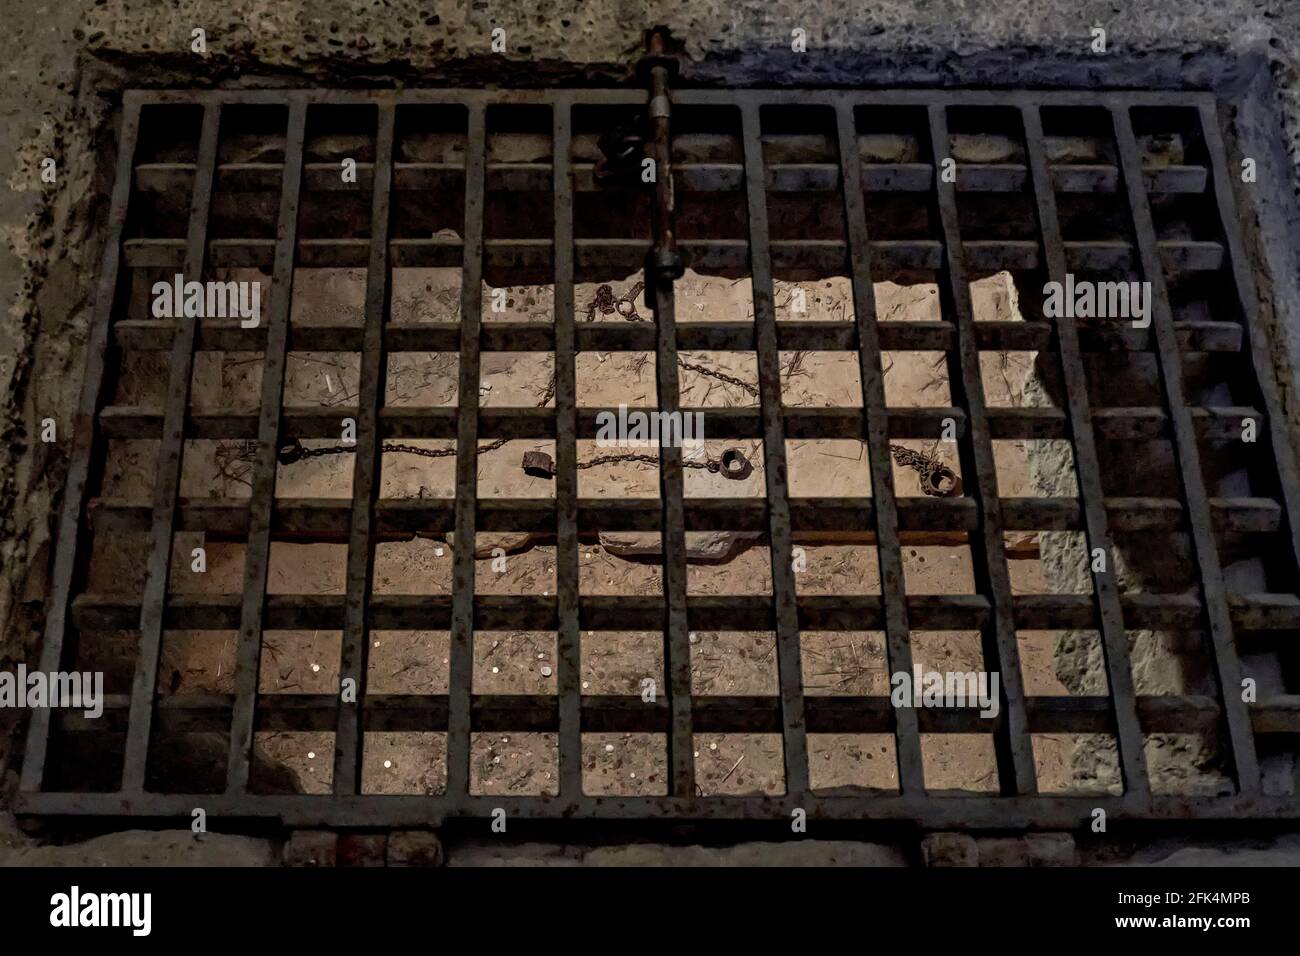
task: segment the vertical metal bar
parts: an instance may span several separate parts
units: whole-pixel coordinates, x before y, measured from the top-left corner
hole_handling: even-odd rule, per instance
[[[378,433],[378,410],[384,399],[386,374],[384,331],[389,293],[387,253],[388,246],[395,108],[391,103],[379,107],[375,154],[364,338],[360,371],[351,521],[348,547],[345,614],[340,666],[340,681],[352,680],[356,695],[343,695],[340,701],[335,740],[334,793],[344,795],[359,793],[363,756],[362,724],[369,644],[368,606],[371,594],[374,551],[371,536],[373,513],[380,486],[378,474],[382,458],[382,442]]]
[[[143,592],[136,669],[134,675],[121,790],[137,794],[144,789],[164,616],[173,543],[174,520],[184,446],[184,434],[188,411],[197,317],[185,310],[175,320],[166,408],[155,483],[147,574]],[[219,134],[221,107],[217,103],[205,107],[192,193],[185,264],[186,281],[203,281],[208,221]]]
[[[1098,610],[1103,648],[1116,727],[1120,768],[1126,793],[1140,800],[1149,799],[1150,791],[1145,764],[1130,656],[1113,565],[1114,553],[1108,531],[1101,474],[1096,451],[1084,366],[1082,362],[1076,321],[1066,309],[1055,319],[1072,440],[1084,516],[1088,553],[1099,547],[1109,557],[1110,570],[1094,577],[1094,598]],[[1048,167],[1038,106],[1023,106],[1022,111],[1028,157],[1036,199],[1049,279],[1064,284],[1068,269],[1059,224],[1053,184]]]
[[[962,460],[967,476],[974,470],[976,499],[980,506],[982,547],[970,547],[978,589],[989,589],[994,619],[982,629],[986,668],[996,660],[1000,670],[1005,718],[994,738],[1000,784],[1004,793],[1029,794],[1036,791],[1036,776],[1031,742],[1028,729],[1015,628],[1011,607],[1011,594],[996,473],[985,408],[978,348],[974,336],[974,318],[959,226],[954,184],[936,175],[936,187],[946,255],[948,290],[956,331],[957,366],[960,374],[950,376],[950,387],[957,405],[967,407],[969,431]],[[939,171],[949,149],[946,106],[930,105],[929,113],[934,169]]]
[[[800,653],[800,634],[796,610],[786,452],[783,424],[779,350],[777,346],[766,195],[766,181],[761,139],[761,119],[758,103],[747,99],[741,107],[750,243],[752,295],[754,306],[757,360],[763,433],[771,566],[782,711],[787,794],[797,798],[808,792],[809,776]]]
[[[851,100],[836,98],[837,130],[849,249],[860,374],[866,419],[865,427],[876,519],[878,561],[885,615],[886,654],[890,672],[911,674],[913,669],[899,535],[897,509],[885,402],[881,354],[871,267],[871,256],[862,187],[855,118]],[[895,708],[896,753],[901,794],[918,795],[925,790],[917,713],[913,708]]]
[[[1260,792],[1260,775],[1248,709],[1240,694],[1241,671],[1232,629],[1196,437],[1184,393],[1182,367],[1153,221],[1142,175],[1140,157],[1126,106],[1114,102],[1111,112],[1144,277],[1151,285],[1151,321],[1155,331],[1162,383],[1174,431],[1175,453],[1186,499],[1190,527],[1211,637],[1211,645],[1223,702],[1230,749],[1239,791],[1250,797]]]
[[[97,418],[101,400],[121,261],[122,235],[129,207],[141,110],[139,96],[128,93],[124,100],[117,166],[108,218],[108,229],[96,288],[95,309],[86,348],[85,372],[73,432],[73,444],[58,531],[40,663],[42,672],[51,673],[61,670],[67,619],[75,571],[83,551],[89,546],[90,536],[81,534],[81,520],[86,498],[91,459],[96,449]],[[21,790],[30,792],[41,789],[48,749],[51,708],[38,708],[32,711],[22,765]]]
[[[459,801],[468,795],[471,724],[471,691],[473,663],[477,457],[485,171],[486,119],[484,102],[477,101],[469,105],[465,178],[465,212],[462,281],[461,335],[459,360],[455,514],[455,546],[453,558],[453,603],[450,654],[447,793],[450,801]]]
[[[670,696],[671,728],[668,745],[671,774],[670,796],[695,797],[695,773],[693,753],[691,660],[686,602],[687,582],[682,454],[679,444],[660,442],[660,477],[663,512],[662,533],[664,572],[666,656]],[[674,418],[680,410],[673,271],[666,266],[675,254],[674,225],[674,199],[671,163],[671,104],[666,67],[656,66],[651,69],[650,109],[653,135],[650,146],[656,169],[654,215],[655,241],[647,267],[646,284],[651,293],[657,326],[656,356],[658,408]]]
[[[1269,336],[1259,319],[1257,294],[1242,245],[1232,183],[1228,171],[1228,160],[1214,103],[1208,102],[1200,106],[1200,121],[1210,160],[1213,187],[1223,233],[1231,264],[1237,298],[1244,318],[1253,369],[1269,420],[1268,425],[1290,532],[1292,555],[1299,568],[1300,566],[1300,500],[1300,473],[1292,450],[1269,348]]]
[[[577,522],[576,380],[573,241],[573,184],[570,167],[572,99],[562,95],[553,103],[552,132],[554,224],[555,310],[556,441],[557,599],[558,622],[557,643],[559,722],[560,797],[567,799],[582,794],[582,763],[580,719],[581,693],[580,685],[581,657],[578,611],[579,565]]]
[[[270,543],[270,529],[274,504],[278,449],[294,272],[306,112],[306,97],[298,93],[290,96],[287,134],[263,372],[258,438],[251,494],[239,641],[236,662],[236,697],[233,710],[227,782],[227,792],[242,793],[248,788],[259,672]]]

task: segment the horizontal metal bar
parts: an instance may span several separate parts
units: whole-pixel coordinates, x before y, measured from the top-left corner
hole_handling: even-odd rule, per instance
[[[766,166],[766,189],[770,192],[806,192],[837,191],[841,173],[837,163],[780,163]],[[464,188],[464,165],[452,162],[400,162],[393,166],[393,189],[399,192],[450,192]],[[861,187],[868,192],[926,192],[932,186],[933,168],[930,163],[879,163],[862,160]],[[741,163],[676,163],[672,172],[677,192],[737,192],[743,188],[744,170]],[[956,187],[958,191],[1022,192],[1028,180],[1027,166],[1017,163],[995,164],[958,163]],[[486,191],[551,192],[552,164],[543,162],[486,164]],[[1118,169],[1113,164],[1055,164],[1049,168],[1056,190],[1063,193],[1115,193],[1118,187]],[[277,191],[283,164],[271,162],[222,163],[217,170],[217,189],[224,192]],[[304,191],[367,192],[373,187],[374,163],[357,162],[355,182],[343,182],[337,163],[306,163],[303,173]],[[1204,193],[1208,170],[1197,164],[1144,167],[1142,179],[1151,193]],[[195,164],[181,163],[141,163],[134,168],[136,190],[147,194],[190,188]],[[574,192],[618,194],[633,188],[623,181],[603,182],[596,179],[594,163],[572,163]]]
[[[808,734],[893,734],[897,711],[888,696],[811,695],[805,699]],[[693,695],[693,730],[697,733],[781,733],[779,697]],[[369,694],[360,716],[363,732],[445,733],[448,719],[448,695]],[[556,732],[559,724],[557,695],[475,695],[471,696],[471,728],[477,732]],[[665,733],[670,727],[670,711],[664,698],[648,704],[638,696],[582,695],[579,713],[582,733]],[[1113,716],[1107,697],[1027,696],[1028,729],[1034,734],[1114,734]],[[259,694],[255,729],[260,732],[332,732],[337,721],[337,694]],[[1221,714],[1213,696],[1137,696],[1137,711],[1144,733],[1212,733]],[[167,735],[224,732],[229,725],[235,697],[228,694],[165,695],[157,701],[156,732]],[[989,734],[1002,724],[1002,716],[982,717],[977,703],[967,707],[917,708],[918,728],[926,734]],[[90,720],[77,710],[58,710],[56,720],[62,732],[111,735],[126,730],[127,695],[104,695],[102,716]],[[1300,697],[1283,697],[1252,704],[1249,710],[1256,733],[1300,735]]]
[[[306,537],[340,535],[349,531],[349,511],[347,499],[281,499],[277,499],[272,519],[271,534]],[[875,506],[872,498],[790,498],[792,527],[797,531],[836,532],[872,529],[875,521]],[[453,530],[453,499],[379,499],[374,532],[379,535],[447,532]],[[582,531],[647,531],[660,529],[661,507],[656,499],[578,499],[577,524]],[[719,498],[712,499],[687,498],[685,505],[686,531],[764,531],[766,504],[762,499]],[[1002,498],[1004,525],[1008,531],[1080,531],[1084,526],[1077,498]],[[966,498],[919,497],[899,499],[899,527],[905,531],[970,531],[978,527],[975,502]],[[554,499],[478,499],[476,527],[483,532],[541,532],[554,530]],[[1123,531],[1172,531],[1186,527],[1185,508],[1174,498],[1108,498],[1105,502],[1110,527]],[[247,499],[180,499],[177,529],[240,538],[248,528]],[[1213,498],[1209,501],[1216,531],[1223,533],[1272,533],[1282,526],[1281,505],[1266,498]],[[97,533],[148,531],[149,504],[100,497],[87,505],[91,525]]]
[[[802,596],[795,599],[802,630],[879,630],[884,616],[879,595]],[[1013,616],[1019,630],[1052,630],[1095,627],[1095,611],[1090,595],[1014,595]],[[476,595],[473,626],[481,630],[523,629],[554,630],[557,621],[554,597]],[[691,627],[708,630],[768,630],[771,619],[770,598],[750,596],[691,596],[687,602]],[[662,602],[659,598],[584,596],[579,597],[580,623],[585,630],[662,630]],[[447,629],[450,625],[450,594],[378,595],[371,602],[371,629]],[[924,630],[975,630],[987,620],[988,600],[978,595],[908,595],[907,606],[912,627]],[[1175,594],[1134,594],[1121,597],[1127,625],[1193,631],[1201,626],[1200,606],[1196,596]],[[341,628],[342,595],[272,595],[267,598],[267,629]],[[238,628],[239,595],[171,595],[165,610],[165,626],[170,629],[223,630]],[[1300,629],[1300,599],[1284,594],[1228,594],[1227,601],[1235,628],[1243,631]],[[73,600],[73,616],[79,627],[89,630],[117,630],[134,628],[141,600],[132,594],[86,593]]]
[[[738,89],[674,89],[673,102],[684,106],[709,105],[735,106],[746,101],[763,105],[795,105],[832,104],[837,97],[845,97],[854,105],[924,106],[935,103],[957,106],[982,106],[1035,105],[1052,107],[1109,105],[1139,107],[1174,106],[1197,107],[1214,101],[1213,93],[1182,89],[1158,90],[1103,90],[957,89],[934,88],[842,90],[790,87]],[[565,99],[576,105],[610,105],[645,106],[645,90],[634,88],[575,87],[487,89],[479,88],[341,89],[319,87],[291,89],[134,89],[124,92],[124,99],[132,105],[205,104],[282,104],[296,96],[313,105],[334,106],[391,104],[401,106],[437,105],[468,106],[552,104]]]
[[[772,240],[771,249],[774,270],[803,270],[829,275],[844,275],[848,251],[841,240]],[[968,240],[962,244],[972,273],[1036,270],[1040,264],[1038,241],[1004,240]],[[934,240],[877,240],[870,243],[874,273],[878,278],[896,271],[935,271],[941,265],[942,245]],[[486,269],[546,272],[553,259],[553,242],[548,239],[493,239],[484,241],[484,265]],[[634,270],[650,245],[642,240],[605,239],[575,239],[575,265],[579,272],[595,270]],[[1068,267],[1077,272],[1112,272],[1132,269],[1139,261],[1131,244],[1121,240],[1064,242]],[[298,265],[302,268],[365,268],[369,255],[368,239],[303,239],[298,241]],[[441,238],[396,239],[388,244],[393,267],[459,267],[462,257],[460,240]],[[745,270],[748,265],[748,246],[743,240],[685,239],[678,244],[692,268],[702,272]],[[1163,240],[1156,243],[1162,264],[1170,271],[1216,271],[1225,263],[1224,247],[1213,241]],[[208,247],[213,266],[228,268],[268,268],[275,254],[272,239],[212,239]],[[126,263],[131,268],[167,268],[181,265],[184,254],[183,240],[140,238],[124,242]]]
[[[437,827],[455,818],[488,819],[502,809],[510,820],[671,820],[675,822],[717,820],[763,821],[788,834],[792,811],[803,810],[811,821],[842,821],[857,824],[869,819],[874,827],[893,822],[926,829],[963,830],[1074,830],[1088,823],[1101,808],[1110,823],[1147,820],[1232,822],[1244,819],[1300,820],[1300,803],[1292,797],[1237,797],[1159,796],[1139,808],[1124,798],[1104,795],[995,797],[985,795],[930,793],[912,798],[859,788],[839,795],[815,793],[797,799],[784,796],[720,796],[668,797],[588,796],[570,798],[505,796],[387,795],[381,796],[251,795],[235,798],[218,794],[150,794],[131,801],[110,793],[24,793],[17,795],[14,810],[21,815],[153,818],[188,818],[194,807],[202,806],[210,816],[229,821],[269,818],[286,827]]]
[[[1041,351],[1056,347],[1052,324],[1039,321],[979,321],[973,330],[978,349],[988,351]],[[854,349],[854,327],[850,321],[778,321],[777,342],[780,350],[845,351]],[[577,351],[654,351],[655,329],[648,323],[620,322],[581,323],[575,330]],[[953,347],[953,325],[942,321],[888,321],[877,323],[881,349],[940,351]],[[390,324],[385,328],[385,349],[390,352],[456,352],[459,342],[458,322]],[[680,350],[754,350],[755,336],[751,322],[684,323],[677,326],[677,343]],[[491,322],[483,325],[482,340],[484,351],[513,352],[553,351],[555,328],[550,322]],[[1175,332],[1182,352],[1239,352],[1244,331],[1236,321],[1175,322]],[[1130,323],[1099,323],[1079,328],[1080,347],[1085,352],[1149,351],[1153,345],[1151,330],[1132,327]],[[237,320],[205,320],[198,325],[196,348],[200,350],[261,351],[266,341],[265,328],[243,329]],[[361,351],[363,329],[359,326],[293,326],[288,333],[290,351]],[[157,351],[167,349],[175,326],[166,320],[122,320],[113,325],[114,339],[121,348]]]
[[[1061,439],[1069,437],[1067,414],[1058,408],[1002,407],[987,409],[991,439]],[[860,439],[863,411],[854,407],[785,408],[782,413],[787,439]],[[1150,407],[1094,408],[1093,418],[1098,437],[1113,440],[1148,440],[1170,436],[1169,416],[1161,407]],[[528,407],[489,407],[479,410],[479,438],[544,439],[555,437],[553,409]],[[389,408],[380,411],[380,434],[386,438],[455,439],[456,407]],[[958,438],[965,433],[965,412],[956,408],[891,408],[887,409],[889,436],[900,438],[938,438],[943,434],[946,419],[952,421]],[[349,406],[288,406],[282,415],[282,433],[299,438],[338,438],[343,418],[355,418],[358,410]],[[191,439],[247,439],[257,437],[257,415],[251,412],[191,412],[185,435]],[[99,415],[102,431],[109,438],[157,438],[162,428],[162,411],[153,408],[114,405],[103,408]],[[682,408],[683,413],[703,415],[703,433],[712,438],[762,438],[762,427],[758,408],[695,408]],[[1202,407],[1188,409],[1198,438],[1206,440],[1238,440],[1245,418],[1263,424],[1265,416],[1254,408]],[[601,425],[596,418],[608,409],[582,408],[577,409],[577,438],[596,439]],[[627,410],[649,414],[657,409],[646,407]]]

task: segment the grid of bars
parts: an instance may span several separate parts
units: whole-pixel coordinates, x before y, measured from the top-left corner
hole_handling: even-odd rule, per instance
[[[1297,817],[1295,798],[1264,795],[1256,741],[1300,733],[1300,698],[1285,694],[1243,703],[1239,639],[1300,627],[1300,604],[1292,593],[1236,593],[1226,585],[1216,530],[1271,531],[1300,560],[1294,463],[1242,247],[1213,97],[1197,94],[1077,94],[680,90],[672,106],[737,109],[744,162],[659,168],[681,191],[743,190],[748,239],[682,241],[688,261],[750,270],[754,324],[675,323],[672,283],[655,289],[655,323],[602,328],[574,322],[574,272],[639,264],[651,240],[574,240],[575,193],[598,188],[569,157],[575,107],[638,108],[645,96],[634,91],[128,93],[77,436],[61,523],[41,668],[66,669],[78,629],[139,628],[138,660],[130,696],[110,698],[108,721],[126,734],[120,787],[92,793],[49,787],[46,772],[52,737],[75,730],[75,715],[35,712],[23,767],[20,813],[184,817],[197,805],[218,816],[273,816],[295,825],[397,825],[486,816],[500,806],[512,817],[787,819],[798,808],[814,819],[915,821],[928,826],[1075,827],[1098,806],[1119,817]],[[660,412],[679,409],[678,349],[754,350],[758,360],[759,408],[707,410],[708,435],[763,439],[767,500],[684,498],[680,449],[661,449],[661,501],[579,499],[576,441],[595,436],[595,411],[577,405],[574,357],[579,350],[655,350]],[[979,629],[985,661],[1002,675],[1002,715],[993,725],[999,794],[927,793],[920,735],[990,730],[972,711],[893,709],[886,698],[807,698],[800,673],[800,631],[882,629],[890,671],[912,672],[911,628]],[[1120,594],[1112,574],[1094,575],[1092,595],[1012,595],[1003,545],[1005,531],[1071,529],[1111,554],[1113,530],[1188,528],[1199,582],[1197,593]],[[453,594],[412,600],[371,594],[376,538],[384,531],[451,531],[463,542],[483,531],[552,530],[558,535],[555,596],[476,597],[473,548],[454,549]],[[1036,269],[1049,278],[1120,265],[1153,283],[1151,330],[975,321],[969,276],[1001,269]],[[368,239],[318,240],[297,235],[301,192],[337,174],[303,162],[308,112],[347,106],[375,110],[374,161],[360,165],[372,199]],[[445,104],[467,111],[460,240],[393,238],[396,189],[449,182],[443,165],[394,162],[394,134],[403,108]],[[179,265],[191,277],[216,264],[270,269],[271,295],[263,326],[124,318],[121,294],[131,268]],[[176,171],[137,164],[136,147],[149,108],[187,105],[202,109],[184,239],[128,238],[128,209],[145,182]],[[356,696],[287,703],[257,692],[263,629],[334,626],[342,611],[341,679],[355,682]],[[688,629],[763,628],[777,635],[778,698],[692,698]],[[1021,681],[1017,628],[1096,628],[1102,639],[1109,693],[1099,697],[1028,697]],[[634,628],[663,633],[668,687],[659,701],[583,696],[580,687],[581,632]],[[406,626],[451,630],[449,693],[396,701],[365,693],[370,630]],[[512,627],[557,632],[557,693],[551,698],[472,695],[474,630]],[[527,798],[470,793],[470,732],[536,730],[558,734],[558,793]],[[785,794],[698,797],[691,735],[726,730],[782,734]],[[687,597],[685,533],[721,529],[765,531],[771,546],[772,597]],[[578,531],[595,527],[663,533],[663,598],[581,596]],[[791,567],[793,531],[851,528],[876,532],[881,595],[799,596]],[[667,734],[668,792],[662,797],[589,796],[583,792],[581,733],[631,730]],[[1125,628],[1206,630],[1219,696],[1138,697]],[[248,787],[254,730],[272,726],[334,731],[333,795],[262,795]],[[377,728],[447,733],[446,791],[430,797],[361,794],[363,734]],[[236,692],[231,700],[160,698],[158,661],[165,628],[238,628]],[[1144,734],[1222,729],[1234,792],[1210,797],[1153,795],[1143,754]],[[1113,734],[1124,787],[1119,795],[1062,796],[1039,793],[1030,734],[1056,732]],[[276,450],[284,437],[335,437],[343,413],[356,419],[352,501],[275,499]],[[895,792],[826,793],[810,789],[807,735],[826,733],[892,733],[900,782]],[[224,793],[160,793],[146,786],[152,739],[160,721],[230,733]],[[789,438],[865,438],[874,489],[870,499],[800,499],[790,496],[785,447]],[[557,467],[555,499],[494,501],[478,498],[476,449],[481,438],[555,438]],[[1079,500],[999,498],[991,441],[1009,438],[1067,438],[1075,458]],[[219,529],[248,536],[242,595],[188,597],[167,591],[175,531]],[[401,437],[456,439],[455,499],[386,503],[378,493],[382,440]],[[994,348],[1057,351],[1065,387],[1064,410],[985,407],[979,352]],[[908,500],[894,494],[888,439],[936,437],[945,419],[956,421],[968,498]],[[347,538],[345,596],[267,595],[269,543],[281,533]],[[1095,441],[1170,436],[1184,484],[1179,499],[1106,497]],[[856,352],[864,402],[859,409],[782,407],[779,351],[808,348]],[[978,594],[922,597],[906,593],[899,534],[943,528],[969,532]],[[1276,496],[1212,499],[1201,474],[1201,443],[1237,437],[1244,417],[1259,422],[1275,455]],[[192,413],[187,405],[196,349],[263,350],[260,414]],[[245,502],[178,499],[184,443],[188,438],[256,438],[251,497]],[[1013,109],[1021,119],[1026,162],[960,167],[956,183],[935,174],[947,157],[952,109]],[[481,351],[553,351],[556,373],[555,409],[478,408]],[[360,351],[359,397],[346,413],[281,406],[289,350]],[[295,267],[365,267],[363,327],[294,327],[289,319]],[[382,407],[387,353],[398,350],[459,352],[459,407],[414,411]],[[1090,408],[1083,352],[1154,347],[1165,407]],[[853,323],[777,322],[772,277],[778,265],[833,272],[845,261],[852,279]],[[812,106],[833,114],[839,163],[773,167],[761,152],[765,109]],[[405,265],[461,267],[461,322],[390,325],[391,269]],[[1111,169],[1052,166],[1043,141],[1046,110],[1099,109],[1111,119],[1118,160]],[[145,529],[150,533],[148,573],[142,597],[82,592],[91,534]],[[887,408],[881,354],[891,348],[945,350],[954,408]],[[253,240],[212,238],[208,212],[217,180],[280,181],[275,236]],[[288,108],[283,162],[226,168],[217,161],[223,109],[262,104]],[[552,161],[508,172],[487,161],[489,110],[502,104],[550,108]],[[1244,352],[1258,399],[1249,407],[1188,407],[1182,356],[1193,349]],[[1207,151],[1201,165],[1144,171],[1132,117],[1142,109],[1193,112]],[[771,239],[768,206],[773,193],[829,188],[843,195],[845,241]],[[555,289],[553,325],[480,323],[484,269],[542,275]],[[963,240],[958,191],[1024,191],[1032,200],[1039,231],[1033,240]],[[552,192],[554,240],[484,240],[485,193],[511,184]],[[922,116],[932,154],[884,169],[859,161],[860,114],[883,107]],[[153,504],[95,497],[108,439],[161,438]],[[1057,209],[1060,194],[1106,190],[1126,200],[1134,243],[1065,241]],[[115,349],[171,350],[165,408],[115,407],[105,397]],[[1166,271],[1225,269],[1241,322],[1175,322]],[[939,276],[943,322],[878,321],[872,277],[913,268]],[[874,239],[863,191],[909,189],[937,210],[938,236],[919,240]],[[1158,240],[1149,193],[1183,188],[1211,195],[1223,231],[1214,239]]]

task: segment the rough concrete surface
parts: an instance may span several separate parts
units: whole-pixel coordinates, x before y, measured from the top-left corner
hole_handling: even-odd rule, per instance
[[[278,861],[278,851],[270,840],[225,834],[208,834],[197,836],[188,831],[150,831],[132,830],[103,836],[71,845],[23,846],[7,851],[0,847],[0,867],[55,866],[80,867],[127,866],[268,866]]]
[[[508,846],[498,843],[474,843],[453,848],[448,851],[448,866],[712,866],[906,866],[907,860],[897,847],[856,841],[809,841],[797,843],[756,842],[729,847],[681,846],[646,844],[590,848],[533,843]]]
[[[665,25],[683,45],[687,81],[702,84],[802,83],[880,85],[1196,86],[1217,88],[1238,118],[1241,136],[1282,130],[1281,146],[1260,164],[1274,201],[1249,200],[1265,239],[1256,253],[1278,281],[1266,317],[1297,301],[1294,245],[1300,234],[1300,5],[1279,0],[1190,0],[1137,3],[1126,0],[1017,0],[980,4],[956,0],[887,0],[869,5],[755,0],[694,0],[688,3],[556,0],[519,4],[401,0],[66,0],[8,0],[0,40],[0,140],[9,156],[7,189],[0,190],[0,395],[0,667],[37,657],[50,544],[70,442],[45,445],[34,439],[44,417],[70,423],[78,398],[106,195],[105,169],[111,167],[113,113],[120,89],[130,86],[339,83],[430,85],[627,83],[646,26]],[[13,712],[0,712],[0,780],[13,780],[22,726]],[[1273,350],[1280,371],[1288,374],[1300,358],[1300,332],[1286,328]],[[1109,54],[1096,57],[1087,49],[1094,24],[1108,30]],[[40,160],[49,155],[58,161],[58,183],[40,183]],[[207,31],[208,55],[190,53],[190,33],[197,27]],[[489,53],[490,31],[505,28],[508,48],[501,56]],[[790,53],[790,30],[807,32],[808,54]],[[130,838],[118,834],[118,860],[136,859]],[[161,836],[178,860],[199,851]]]
[[[1201,866],[1295,867],[1300,864],[1300,836],[1287,836],[1274,841],[1236,842],[1225,845],[1174,845],[1168,842],[1145,849],[1123,863],[1139,865],[1196,867]]]

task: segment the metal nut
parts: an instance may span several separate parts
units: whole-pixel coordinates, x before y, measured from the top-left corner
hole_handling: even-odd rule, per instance
[[[740,449],[736,448],[729,448],[722,453],[720,461],[720,472],[724,477],[734,480],[743,480],[749,477],[753,470],[752,466]]]

